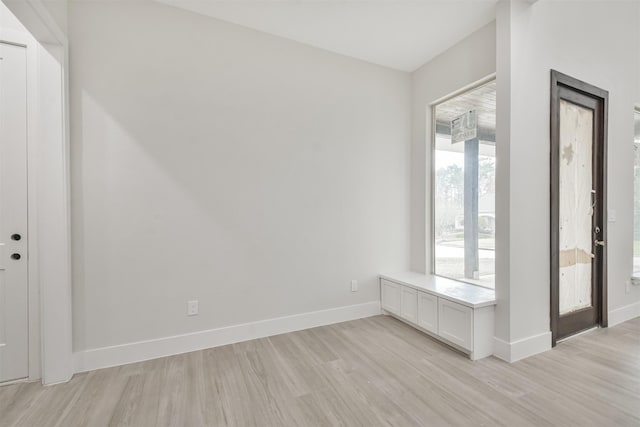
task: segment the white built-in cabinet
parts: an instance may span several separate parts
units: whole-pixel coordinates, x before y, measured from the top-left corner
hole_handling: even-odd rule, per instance
[[[409,272],[390,275],[381,275],[381,306],[384,311],[468,354],[473,361],[493,354],[495,295],[494,290],[439,277]]]
[[[417,323],[418,309],[418,293],[415,289],[403,286],[401,286],[401,305],[400,316],[404,319],[408,321],[413,323]]]
[[[423,292],[418,292],[418,326],[434,334],[438,334],[438,297],[434,295]]]
[[[390,281],[382,281],[381,288],[381,305],[382,309],[392,313],[400,314],[401,289],[401,285],[397,283]]]
[[[457,345],[472,351],[473,309],[463,305],[449,301],[440,297],[438,300],[438,316],[441,321],[439,322],[440,326],[438,333],[441,337]]]

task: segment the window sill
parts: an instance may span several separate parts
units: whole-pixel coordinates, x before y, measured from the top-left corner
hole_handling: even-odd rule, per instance
[[[496,305],[495,292],[493,289],[486,288],[442,277],[412,272],[404,272],[393,274],[380,274],[381,278],[421,291],[426,292],[475,309],[486,306]]]

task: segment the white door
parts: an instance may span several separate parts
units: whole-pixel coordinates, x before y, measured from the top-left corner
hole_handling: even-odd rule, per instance
[[[0,383],[28,377],[28,328],[27,245],[27,123],[26,48],[0,42],[0,289]]]

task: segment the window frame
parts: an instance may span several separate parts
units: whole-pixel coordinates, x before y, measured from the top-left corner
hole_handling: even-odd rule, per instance
[[[430,171],[429,175],[430,183],[428,187],[430,192],[429,203],[430,203],[429,222],[428,229],[430,234],[429,239],[430,254],[429,267],[429,271],[431,275],[479,287],[483,289],[495,289],[495,283],[493,288],[486,287],[475,283],[436,274],[435,237],[435,197],[436,175],[435,163],[436,145],[436,107],[454,98],[477,89],[493,82],[497,82],[496,73],[491,73],[485,77],[433,101],[428,105],[428,114],[430,117],[430,135],[428,135],[430,143],[430,164],[428,164]],[[496,145],[496,160],[497,158],[497,143]],[[638,280],[640,284],[640,276]]]
[[[635,104],[633,111],[633,121],[634,127],[632,145],[634,149],[634,162],[633,185],[634,189],[633,194],[633,203],[634,207],[632,215],[632,236],[634,236],[636,231],[635,228],[635,218],[636,214],[635,209],[636,196],[635,191],[636,180],[635,171],[635,125],[636,115],[640,115],[640,104]],[[631,255],[632,259],[632,270],[631,275],[630,282],[635,285],[640,285],[640,272],[638,276],[634,270],[634,264],[633,260],[635,257],[635,237],[632,240],[632,251]]]

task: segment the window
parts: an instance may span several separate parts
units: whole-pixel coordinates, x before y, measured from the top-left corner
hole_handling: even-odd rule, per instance
[[[633,277],[638,280],[640,280],[640,108],[635,110],[634,117],[634,193],[634,212],[633,253]]]
[[[442,276],[494,289],[495,275],[495,175],[496,157],[495,152],[496,88],[494,80],[433,106],[433,213],[432,217],[433,273]]]

